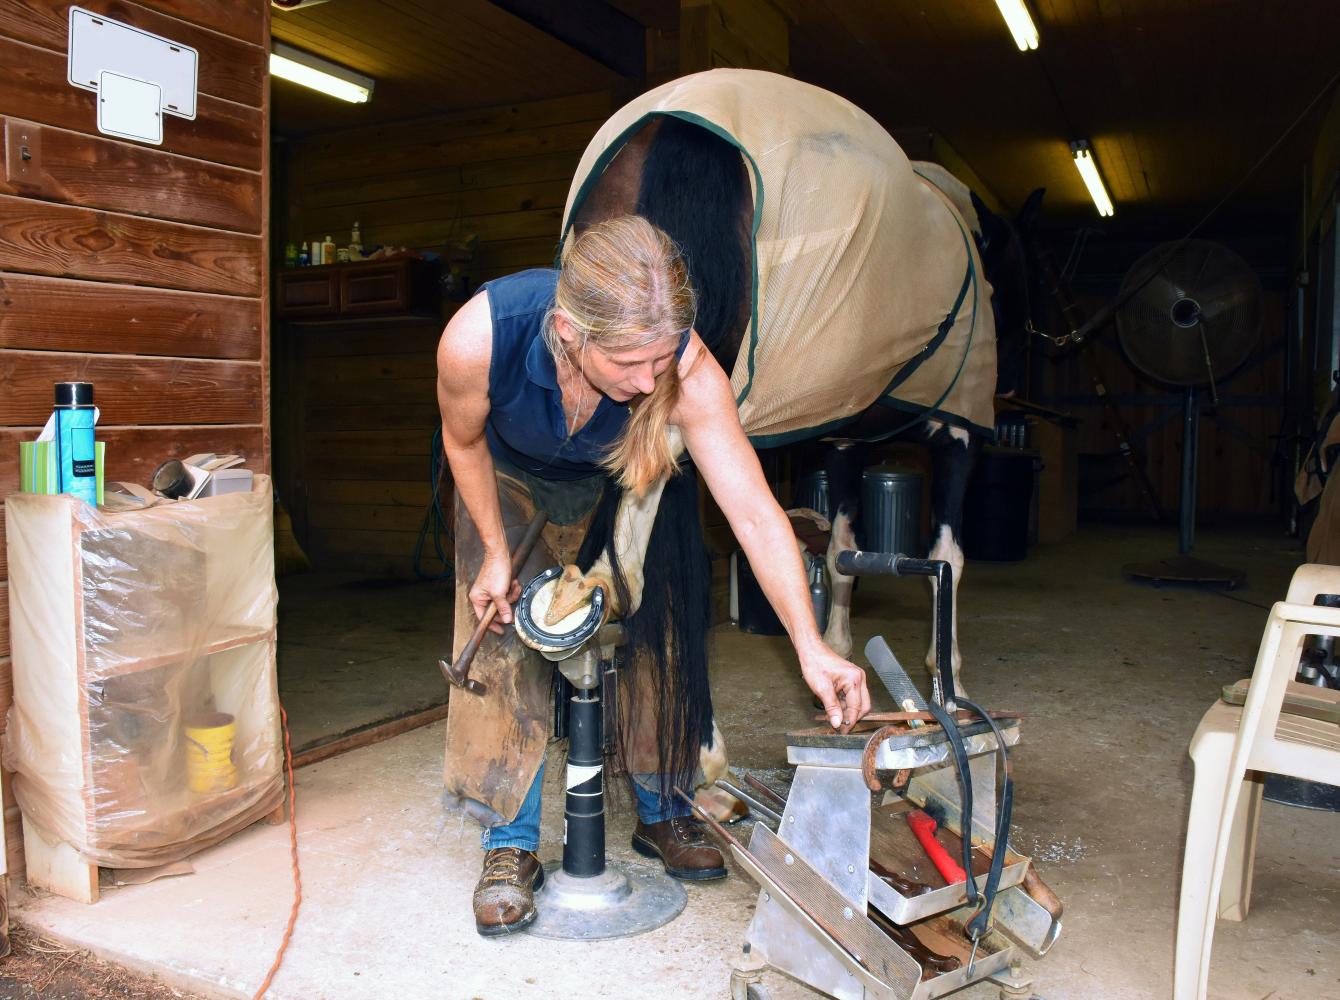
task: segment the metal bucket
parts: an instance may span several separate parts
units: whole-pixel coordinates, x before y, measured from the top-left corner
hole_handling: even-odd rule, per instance
[[[830,517],[828,479],[826,471],[822,469],[815,469],[800,478],[796,485],[792,506],[794,508],[807,508],[813,510],[827,518]]]
[[[860,519],[860,545],[867,551],[890,552],[913,556],[922,556],[921,524],[922,475],[916,472],[886,468],[871,468],[863,474]]]

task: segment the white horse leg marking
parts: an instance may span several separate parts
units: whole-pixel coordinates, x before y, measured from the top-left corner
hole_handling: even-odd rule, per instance
[[[718,726],[714,720],[709,742],[704,743],[700,749],[700,767],[703,779],[694,796],[694,802],[720,823],[729,823],[749,815],[749,809],[743,802],[721,788],[715,787],[714,782],[728,774],[728,761],[723,737]]]
[[[951,659],[955,692],[956,696],[967,696],[960,679],[961,661],[958,640],[957,609],[957,594],[962,574],[964,558],[961,548],[955,539],[949,525],[941,524],[936,541],[929,554],[930,560],[943,560],[949,563],[952,570],[951,617],[953,636],[951,648]],[[935,697],[937,701],[941,700],[940,680],[936,671],[935,656],[935,639],[932,633],[931,644],[926,659],[926,666],[932,677]],[[938,585],[932,577],[931,583],[932,595],[938,600]]]
[[[846,549],[856,549],[856,542],[850,516],[844,510],[837,515],[832,530],[826,560],[830,581],[830,606],[828,623],[823,639],[825,643],[832,651],[845,658],[849,656],[852,648],[850,625],[850,608],[854,578],[839,573],[835,562],[837,553]]]
[[[965,429],[958,426],[946,426],[942,421],[931,419],[927,421],[928,436],[934,435],[942,430],[946,430],[951,439],[958,442],[966,447],[970,441],[970,433]]]

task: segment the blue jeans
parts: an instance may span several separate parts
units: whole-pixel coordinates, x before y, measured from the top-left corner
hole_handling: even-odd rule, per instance
[[[514,820],[484,830],[481,840],[484,850],[508,847],[516,847],[533,852],[538,850],[542,787],[544,768],[543,762]],[[676,798],[664,798],[654,790],[659,780],[657,775],[635,775],[631,785],[635,793],[638,814],[642,823],[651,824],[690,813],[689,805]]]

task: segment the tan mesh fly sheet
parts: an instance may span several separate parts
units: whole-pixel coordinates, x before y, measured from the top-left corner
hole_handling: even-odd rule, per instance
[[[604,123],[584,154],[568,196],[564,220],[570,220],[599,174],[648,116],[673,115],[707,127],[739,147],[749,168],[754,198],[754,316],[731,375],[745,431],[760,445],[776,444],[838,425],[869,407],[888,390],[894,404],[913,413],[934,408],[954,422],[987,431],[994,426],[995,343],[989,296],[970,233],[946,196],[914,171],[903,151],[875,120],[837,95],[792,79],[760,71],[720,69],[684,77],[639,96]]]

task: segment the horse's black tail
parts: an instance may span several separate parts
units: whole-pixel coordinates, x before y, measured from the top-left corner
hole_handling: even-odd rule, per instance
[[[707,631],[710,626],[710,563],[699,518],[697,477],[690,465],[682,474],[671,477],[664,488],[646,551],[642,599],[637,612],[623,620],[629,638],[621,657],[619,710],[621,722],[655,726],[662,796],[672,797],[675,785],[691,790],[702,744],[711,737],[713,715],[708,673]],[[612,485],[606,489],[578,555],[577,565],[586,572],[603,550],[610,552],[619,604],[628,607],[627,583],[615,554],[613,533],[621,491]],[[624,710],[652,709],[655,719],[629,719]],[[622,733],[615,744],[623,755],[630,741]]]
[[[702,127],[671,117],[664,117],[646,155],[636,212],[666,232],[681,247],[699,303],[695,329],[728,374],[732,369],[749,313],[752,272],[749,265],[751,216],[749,190],[744,161],[735,146]]]

